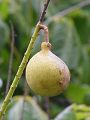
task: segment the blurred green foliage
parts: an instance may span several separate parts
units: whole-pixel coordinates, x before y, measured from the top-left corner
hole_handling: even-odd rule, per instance
[[[21,120],[19,119],[23,120],[21,119],[26,120],[42,120],[43,117],[43,120],[48,120],[48,118],[45,112],[42,111],[37,104],[33,98],[29,97],[25,97],[25,98],[21,96],[16,96],[18,97],[14,97],[12,101],[10,106],[9,107],[5,117],[6,120]]]
[[[67,90],[62,94],[57,97],[54,97],[54,99],[62,100],[60,99],[68,100],[70,104],[74,103],[90,105],[90,7],[89,5],[83,8],[84,9],[79,9],[72,12],[63,17],[57,14],[58,13],[63,10],[76,4],[83,1],[84,0],[52,0],[48,8],[47,13],[45,19],[45,24],[48,25],[49,29],[50,37],[50,41],[52,45],[52,51],[64,61],[68,66],[70,70],[71,74],[71,82]],[[12,22],[14,26],[15,36],[14,57],[13,61],[12,76],[12,81],[14,77],[22,58],[25,51],[28,45],[31,36],[34,30],[36,24],[39,18],[42,7],[43,6],[44,0],[0,0],[0,82],[1,80],[3,82],[2,87],[0,84],[0,100],[4,99],[5,88],[7,80],[8,72],[8,68],[10,52],[11,34],[11,29],[10,22]],[[84,105],[81,110],[77,110],[73,112],[70,107],[69,113],[67,113],[71,115],[65,118],[64,118],[57,119],[57,116],[55,120],[90,120],[90,115],[88,119],[87,117],[87,113],[85,112],[84,112],[86,108]],[[50,109],[51,117],[54,118],[57,114],[58,113],[63,110],[65,106],[62,105],[57,102],[53,102],[52,98],[50,98]],[[24,73],[15,92],[14,96],[21,95],[23,95],[23,92],[25,76]],[[43,35],[41,32],[38,38],[32,51],[32,56],[37,52],[40,50],[40,45],[43,40]],[[17,104],[21,104],[19,100],[17,100],[15,105],[14,103],[13,106],[15,106],[8,109],[10,109],[7,116],[9,116],[12,111],[19,108],[16,108]],[[43,98],[39,96],[37,96],[39,103],[43,103],[44,102]],[[30,92],[30,96],[35,96],[35,94]],[[43,104],[39,105],[45,110]],[[81,107],[78,105],[76,105],[76,108],[78,109]],[[31,104],[31,102],[27,103],[26,102],[26,106]],[[28,118],[29,113],[26,114],[24,115]],[[40,118],[35,119],[36,120],[41,120],[41,116]],[[29,120],[35,120],[34,119],[33,117]],[[87,112],[90,113],[90,109],[88,106],[89,112]],[[35,107],[33,111],[35,111],[36,108]],[[21,120],[18,117],[17,120]],[[60,116],[62,116],[63,111]],[[13,119],[11,117],[9,120]],[[29,109],[31,108],[26,108]],[[64,116],[65,117],[66,113]]]
[[[55,118],[55,120],[89,120],[90,118],[90,107],[88,107],[84,105],[78,105],[74,104],[68,107]]]

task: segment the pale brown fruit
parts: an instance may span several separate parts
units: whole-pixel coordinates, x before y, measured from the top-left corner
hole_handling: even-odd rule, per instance
[[[41,51],[34,55],[30,60],[27,65],[26,70],[26,78],[27,82],[30,87],[35,93],[40,95],[43,96],[54,96],[58,95],[66,89],[70,80],[70,75],[69,70],[65,63],[63,61],[50,51],[50,43],[44,42],[41,45]]]

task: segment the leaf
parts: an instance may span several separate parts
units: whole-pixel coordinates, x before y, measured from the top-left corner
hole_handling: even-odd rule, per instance
[[[6,118],[8,118],[5,120],[22,120],[20,119],[27,120],[42,120],[43,119],[44,120],[48,120],[48,118],[45,112],[41,110],[41,109],[34,100],[30,97],[25,97],[25,100],[24,97],[18,96],[16,97],[14,97],[12,102],[10,106],[9,107],[8,111],[7,112]]]
[[[4,0],[1,0],[0,3],[0,18],[4,19],[8,16],[9,12],[8,7],[8,2]]]
[[[81,67],[82,69],[80,73],[80,78],[83,84],[84,83],[89,84],[90,82],[90,72],[89,74],[90,70],[90,57],[87,50],[87,46],[84,45],[82,49],[82,60]]]
[[[89,35],[90,31],[90,22],[89,24],[90,19],[90,15],[87,11],[79,9],[80,10],[76,10],[76,11],[71,13],[70,15],[69,13],[69,17],[73,19],[75,26],[80,37],[80,39],[81,43],[85,44],[85,43],[89,42],[90,33]]]
[[[72,106],[70,106],[65,109],[65,110],[58,114],[56,118],[54,119],[57,120],[77,120],[74,112],[72,109]]]
[[[35,1],[33,5],[33,1],[29,0],[21,0],[17,1],[19,0],[13,1],[11,0],[10,3],[11,4],[10,7],[10,13],[13,13],[11,15],[11,19],[14,21],[17,26],[19,26],[18,29],[19,32],[23,34],[29,35],[31,31],[33,26],[36,24],[37,18],[38,16],[36,15],[38,15],[36,10],[34,6],[39,6],[39,4],[35,4]]]
[[[68,107],[63,111],[56,116],[55,120],[87,120],[88,119],[89,120],[90,118],[90,107],[87,106],[82,104],[81,105],[73,104],[72,105]]]
[[[75,112],[77,120],[87,120],[88,119],[89,120],[90,118],[90,107],[87,106],[83,104],[79,105],[74,105],[72,106],[73,108],[74,113]]]
[[[8,41],[9,37],[9,29],[6,23],[1,20],[0,21],[0,50],[1,50],[1,49],[6,42]],[[1,52],[1,51],[0,51],[0,52]]]
[[[69,67],[69,68],[73,69],[77,68],[80,57],[80,40],[75,29],[73,22],[71,19],[63,18],[59,19],[61,20],[56,20],[54,24],[53,22],[53,26],[51,28],[52,30],[51,31],[52,35],[50,37],[52,45],[53,47],[54,45],[53,51],[56,55],[60,57]]]
[[[66,92],[66,97],[71,101],[77,103],[84,103],[84,99],[88,93],[89,95],[90,93],[90,86],[88,85],[84,85],[76,83],[75,84],[74,82],[70,84]]]

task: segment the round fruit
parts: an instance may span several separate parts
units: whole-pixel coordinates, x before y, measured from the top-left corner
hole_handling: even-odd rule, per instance
[[[33,91],[38,94],[42,96],[55,96],[59,94],[64,91],[67,87],[70,80],[70,75],[69,70],[65,63],[63,61],[50,51],[51,44],[47,42],[43,42],[41,45],[41,51],[39,52],[31,58],[27,65],[26,70],[26,79],[28,84]]]

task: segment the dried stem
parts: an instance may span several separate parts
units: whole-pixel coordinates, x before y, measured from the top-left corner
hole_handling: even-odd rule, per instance
[[[12,39],[11,44],[11,48],[10,52],[11,50],[10,54],[9,67],[8,72],[8,76],[7,81],[6,88],[5,97],[7,95],[10,85],[11,81],[12,69],[13,56],[14,52],[14,41],[15,43],[14,34],[14,30],[12,22],[11,25],[11,41]]]
[[[48,110],[50,110],[49,97],[45,97],[45,108],[48,115],[48,120],[51,120],[50,111]]]
[[[84,7],[90,5],[90,0],[83,0],[83,1],[79,3],[68,8],[62,11],[51,17],[50,16],[49,22],[53,21],[52,20],[57,18],[58,17],[62,17],[76,10]]]
[[[41,14],[39,21],[42,22],[43,22],[44,18],[44,17],[46,13],[47,8],[50,1],[51,0],[46,0],[46,3],[44,4],[44,8]]]

